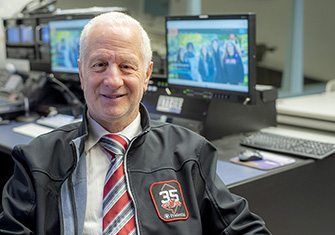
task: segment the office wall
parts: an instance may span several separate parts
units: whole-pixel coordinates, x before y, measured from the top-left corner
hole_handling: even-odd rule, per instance
[[[202,13],[211,14],[219,14],[229,12],[255,12],[257,15],[257,43],[265,43],[270,47],[274,46],[278,48],[275,52],[266,54],[262,65],[271,68],[279,70],[283,70],[285,62],[285,58],[287,47],[289,27],[291,15],[293,0],[240,0],[236,1],[228,0],[207,0],[202,2]],[[310,0],[304,0],[304,75],[319,80],[329,80],[335,78],[335,48],[334,44],[335,38],[335,32],[334,28],[335,16],[334,12],[335,6],[335,1],[331,0],[324,0],[320,1]]]
[[[24,60],[20,60],[6,59],[5,46],[5,40],[3,24],[2,19],[4,18],[8,18],[13,17],[16,13],[20,12],[23,8],[30,0],[0,0],[0,53],[0,69],[1,69],[5,68],[5,64],[8,63],[13,63],[17,68],[22,70],[25,71],[29,71],[29,65],[28,61]]]
[[[257,43],[265,43],[270,47],[277,47],[276,51],[266,54],[261,65],[270,68],[281,71],[284,69],[286,54],[291,13],[293,0],[202,0],[202,14],[219,14],[237,12],[255,12],[257,15]],[[304,75],[318,80],[326,81],[335,78],[335,48],[334,44],[335,40],[335,32],[334,28],[335,16],[333,12],[335,8],[335,0],[329,0],[318,1],[312,0],[304,0],[304,11],[305,15],[304,26]],[[95,6],[101,6],[105,7],[118,6],[128,8],[132,15],[140,20],[140,21],[148,31],[153,43],[153,49],[157,51],[161,54],[165,54],[164,25],[164,17],[150,16],[144,7],[150,0],[97,0],[93,1],[89,0],[74,1],[62,0],[58,0],[56,4],[57,8],[65,9],[74,8],[83,8]],[[30,0],[0,0],[0,17],[9,17],[21,9]],[[156,0],[169,7],[170,15],[175,15],[186,14],[187,0]],[[5,58],[3,32],[2,24],[0,27],[0,68],[4,67]],[[23,61],[16,62],[26,70],[28,64]]]

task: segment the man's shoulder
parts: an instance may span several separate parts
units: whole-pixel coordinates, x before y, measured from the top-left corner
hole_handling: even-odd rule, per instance
[[[171,123],[164,122],[155,120],[152,120],[151,123],[151,128],[154,132],[156,131],[160,133],[164,133],[168,135],[171,135],[178,136],[181,138],[193,139],[204,140],[205,138],[198,133],[186,127],[179,125]]]
[[[19,145],[14,148],[12,153],[14,158],[20,161],[27,163],[31,169],[38,170],[39,172],[43,172],[46,170],[50,170],[51,174],[57,178],[65,174],[61,168],[67,169],[74,162],[73,153],[73,149],[70,144],[72,140],[79,137],[79,128],[78,124],[71,124],[69,125],[63,126],[43,135],[39,136],[32,140],[29,144],[25,145]],[[51,170],[50,166],[53,166]]]
[[[57,128],[52,131],[42,135],[36,138],[49,139],[49,141],[53,139],[64,138],[76,138],[79,134],[79,129],[80,123],[70,123],[72,124],[65,125]]]
[[[79,137],[79,123],[74,123],[72,124],[66,125],[55,129],[50,132],[41,135],[35,138],[27,145],[20,145],[19,147],[25,151],[36,153],[38,152],[42,153],[43,152],[48,151],[48,149],[59,148],[68,148],[71,141],[72,140],[78,137]]]

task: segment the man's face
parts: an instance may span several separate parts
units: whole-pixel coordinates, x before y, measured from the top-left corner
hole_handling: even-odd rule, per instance
[[[106,129],[112,132],[117,132],[123,129],[135,119],[139,111],[139,104],[144,91],[146,91],[152,68],[152,63],[146,72],[141,55],[141,41],[137,30],[128,28],[107,26],[98,26],[91,30],[88,40],[88,47],[83,64],[79,60],[79,71],[82,89],[83,89],[89,112],[91,117]]]

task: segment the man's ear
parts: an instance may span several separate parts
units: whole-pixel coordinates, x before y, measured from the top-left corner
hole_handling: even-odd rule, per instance
[[[149,81],[151,77],[153,65],[153,62],[150,62],[150,64],[146,72],[146,76],[144,82],[144,88],[143,86],[144,91],[144,93],[147,89]]]

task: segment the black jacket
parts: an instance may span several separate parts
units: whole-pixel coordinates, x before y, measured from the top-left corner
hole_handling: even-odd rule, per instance
[[[262,220],[248,210],[248,205],[246,200],[230,193],[216,173],[216,151],[212,144],[202,137],[184,128],[169,124],[149,120],[147,110],[141,105],[141,111],[143,132],[131,141],[125,160],[126,176],[130,193],[134,201],[136,222],[139,234],[175,234],[190,235],[205,234],[269,234]],[[15,170],[13,176],[6,185],[4,189],[2,202],[4,211],[0,215],[0,234],[82,234],[86,207],[86,164],[84,146],[87,135],[87,121],[85,117],[82,123],[68,125],[34,139],[29,145],[15,147],[12,154],[15,162]]]

